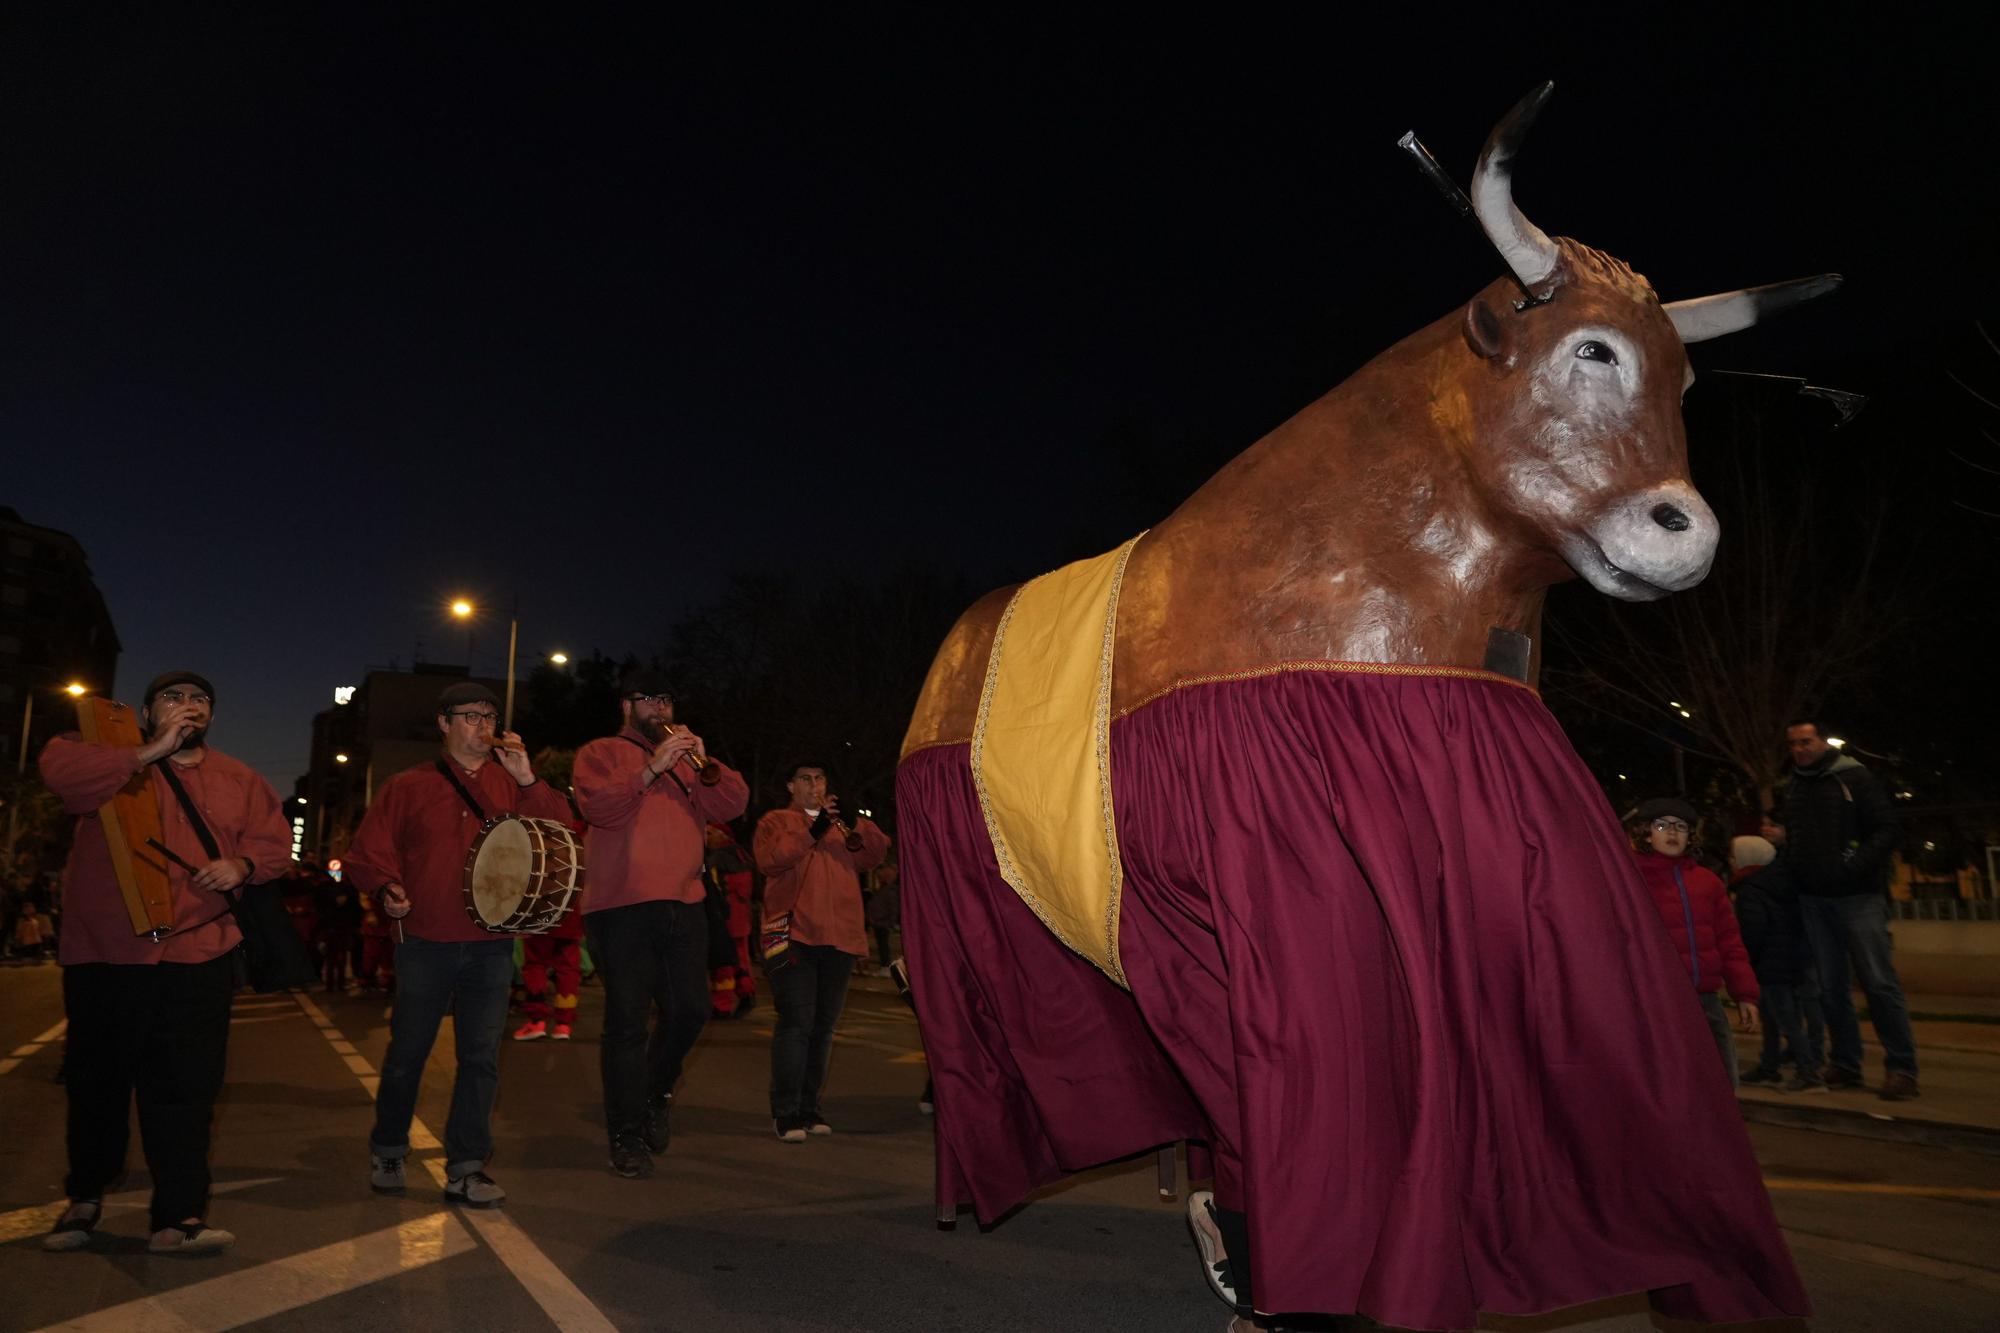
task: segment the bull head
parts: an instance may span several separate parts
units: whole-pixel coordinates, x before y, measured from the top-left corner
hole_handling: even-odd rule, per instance
[[[1508,316],[1476,298],[1465,312],[1464,339],[1478,356],[1527,377],[1526,392],[1514,396],[1520,416],[1503,431],[1516,445],[1506,467],[1481,480],[1504,508],[1529,519],[1577,573],[1602,592],[1628,600],[1651,600],[1700,583],[1712,561],[1719,530],[1712,512],[1686,478],[1685,439],[1678,399],[1693,378],[1682,345],[1744,329],[1765,316],[1837,288],[1841,278],[1832,274],[1663,305],[1646,282],[1622,262],[1568,239],[1552,239],[1524,217],[1511,198],[1511,170],[1519,146],[1554,85],[1546,82],[1518,103],[1495,127],[1480,156],[1471,187],[1472,210],[1524,294]]]

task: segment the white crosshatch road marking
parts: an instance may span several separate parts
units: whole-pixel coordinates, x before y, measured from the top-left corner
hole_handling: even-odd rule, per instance
[[[48,1204],[32,1206],[0,1214],[0,1244],[38,1236],[46,1232],[65,1209],[68,1200],[58,1200]],[[109,1215],[121,1210],[140,1210],[148,1206],[151,1190],[131,1190],[105,1196],[102,1202],[107,1219],[99,1225],[101,1231],[110,1231]],[[282,1176],[213,1183],[211,1195],[222,1195],[282,1181]]]
[[[615,1333],[615,1326],[548,1258],[518,1225],[501,1210],[467,1210],[462,1214],[562,1333]],[[300,991],[292,995],[373,1098],[380,1081],[372,1066],[352,1048],[320,1007]],[[418,1117],[413,1119],[409,1135],[412,1151],[438,1151],[443,1145]],[[421,1164],[443,1185],[444,1164],[441,1158],[427,1158]]]
[[[66,1030],[66,1019],[28,1042],[18,1047],[5,1059],[0,1059],[0,1076],[10,1072],[24,1060],[34,1055],[44,1046],[59,1039]]]
[[[233,1329],[476,1249],[476,1242],[449,1212],[440,1212],[387,1229],[94,1312],[84,1317],[47,1327],[42,1333],[64,1330],[79,1333],[185,1333]]]

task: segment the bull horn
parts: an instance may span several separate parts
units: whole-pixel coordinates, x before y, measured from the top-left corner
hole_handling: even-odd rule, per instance
[[[1487,235],[1531,300],[1536,298],[1535,288],[1546,280],[1556,268],[1561,254],[1553,241],[1523,216],[1511,198],[1511,172],[1514,155],[1554,86],[1551,80],[1534,89],[1509,111],[1495,127],[1481,152],[1473,177],[1471,191],[1474,212]]]
[[[1694,343],[1737,332],[1800,303],[1834,291],[1844,282],[1840,274],[1821,275],[1665,304],[1665,309],[1684,343]]]

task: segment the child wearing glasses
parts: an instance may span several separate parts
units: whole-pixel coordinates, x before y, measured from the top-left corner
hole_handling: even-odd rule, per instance
[[[1686,855],[1699,816],[1687,802],[1674,798],[1657,798],[1640,805],[1636,816],[1644,848],[1636,853],[1638,868],[1665,928],[1693,982],[1693,986],[1733,1088],[1738,1084],[1737,1056],[1729,1020],[1718,994],[1725,983],[1738,1008],[1739,1022],[1746,1032],[1758,1031],[1756,1004],[1760,996],[1757,979],[1743,944],[1728,895],[1720,879]]]

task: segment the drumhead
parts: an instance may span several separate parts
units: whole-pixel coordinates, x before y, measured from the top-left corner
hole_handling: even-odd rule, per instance
[[[533,847],[528,826],[519,818],[505,818],[496,822],[486,830],[477,849],[471,871],[471,904],[479,919],[489,927],[499,927],[516,911],[529,890],[534,864]]]

